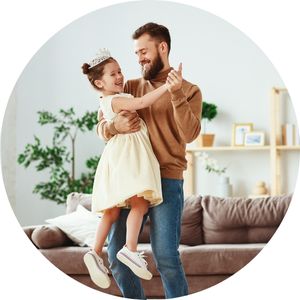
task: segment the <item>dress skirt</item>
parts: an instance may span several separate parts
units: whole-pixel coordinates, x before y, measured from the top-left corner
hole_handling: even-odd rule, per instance
[[[121,207],[130,208],[127,200],[136,195],[149,201],[149,207],[159,205],[163,201],[162,197],[160,169],[157,159],[153,151],[146,126],[143,120],[141,120],[141,128],[138,132],[127,134],[118,134],[111,138],[106,145],[99,161],[95,175],[93,187],[92,200],[92,211],[96,213],[101,213],[105,210],[116,206]]]

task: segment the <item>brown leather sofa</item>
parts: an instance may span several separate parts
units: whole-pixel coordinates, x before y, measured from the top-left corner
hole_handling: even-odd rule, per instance
[[[262,249],[273,235],[280,224],[288,208],[292,195],[284,195],[265,198],[221,198],[209,196],[191,196],[186,199],[183,214],[181,244],[179,250],[189,285],[189,293],[194,293],[212,286],[222,281],[238,271],[250,262]],[[59,269],[76,280],[92,288],[102,290],[91,282],[86,268],[83,262],[83,256],[90,248],[76,246],[61,230],[54,226],[47,225],[24,227],[24,231],[42,254]],[[149,236],[150,226],[148,221],[139,239],[139,250],[144,250],[149,264],[149,269],[154,275],[151,281],[143,281],[143,286],[147,298],[164,298],[163,287],[153,259],[149,242]],[[84,194],[73,193],[68,196],[67,205],[67,213],[74,211],[79,203],[90,210],[91,196]],[[111,287],[103,292],[115,295],[122,295],[113,279]],[[105,253],[105,262],[108,266],[106,251]]]

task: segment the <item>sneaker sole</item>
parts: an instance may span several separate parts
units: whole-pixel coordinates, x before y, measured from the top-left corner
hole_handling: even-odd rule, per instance
[[[132,270],[133,273],[139,277],[146,280],[150,280],[152,279],[152,275],[147,269],[147,273],[146,271],[138,267],[133,263],[131,262],[122,255],[123,254],[117,253],[117,259],[120,261]]]
[[[94,283],[101,288],[105,289],[109,287],[111,283],[111,281],[109,277],[103,273],[102,272],[99,268],[95,259],[91,254],[85,254],[84,257],[84,262],[89,272],[91,278]]]

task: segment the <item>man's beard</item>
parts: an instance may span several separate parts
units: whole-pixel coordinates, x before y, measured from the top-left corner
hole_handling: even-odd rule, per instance
[[[144,70],[142,66],[142,75],[145,80],[149,80],[154,79],[157,75],[163,68],[164,67],[163,62],[161,58],[158,53],[156,58],[153,60],[152,64],[148,70]]]

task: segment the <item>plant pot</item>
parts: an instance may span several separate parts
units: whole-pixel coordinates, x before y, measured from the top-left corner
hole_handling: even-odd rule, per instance
[[[213,134],[200,134],[198,138],[198,143],[200,147],[212,147],[214,142],[214,139],[215,135]]]

